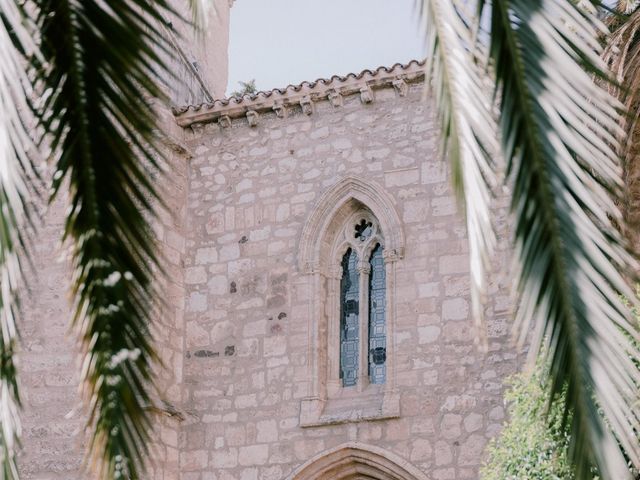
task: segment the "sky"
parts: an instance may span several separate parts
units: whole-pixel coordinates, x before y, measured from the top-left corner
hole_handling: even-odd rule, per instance
[[[418,16],[414,12],[415,0],[236,0],[231,10],[228,92],[237,89],[239,81],[255,80],[259,91],[337,75],[341,75],[383,65],[390,66],[397,62],[405,63],[413,59],[424,58],[423,36],[419,28]]]

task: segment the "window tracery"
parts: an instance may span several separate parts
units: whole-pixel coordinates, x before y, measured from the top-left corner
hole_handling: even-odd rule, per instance
[[[386,376],[386,323],[385,319],[386,291],[386,279],[383,252],[383,240],[375,218],[365,211],[360,211],[347,220],[342,228],[343,242],[338,252],[346,251],[342,256],[340,263],[340,321],[339,378],[343,387],[352,387],[361,382],[361,387],[367,384],[384,384]]]
[[[309,308],[309,393],[301,400],[300,425],[306,427],[371,419],[394,418],[400,415],[399,403],[400,396],[396,386],[396,364],[394,357],[396,266],[404,253],[404,238],[402,224],[394,206],[394,201],[378,183],[347,176],[324,193],[305,222],[300,241],[299,262],[302,282],[308,290]]]

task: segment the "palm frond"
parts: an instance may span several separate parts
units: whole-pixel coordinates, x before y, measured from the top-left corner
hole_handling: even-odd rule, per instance
[[[0,202],[0,471],[2,479],[13,480],[18,478],[16,455],[21,432],[19,411],[20,403],[16,368],[14,361],[18,333],[17,318],[19,314],[18,291],[22,277],[22,270],[18,255],[25,253],[25,240],[21,231],[29,222],[29,210],[25,197],[30,193],[26,183],[35,177],[31,157],[34,147],[24,122],[24,117],[30,110],[26,100],[29,92],[23,61],[25,57],[34,55],[36,51],[29,29],[24,26],[30,21],[22,9],[22,5],[8,0],[0,0],[0,113]]]
[[[624,278],[635,278],[639,263],[627,252],[625,240],[611,223],[622,218],[614,199],[622,197],[622,172],[616,152],[620,135],[620,104],[592,79],[606,72],[598,41],[605,29],[590,3],[561,0],[493,0],[490,7],[481,2],[480,14],[490,8],[490,55],[501,105],[500,126],[503,152],[513,187],[512,209],[515,215],[516,256],[520,266],[518,282],[519,306],[516,323],[523,336],[532,322],[538,333],[534,350],[545,344],[550,366],[552,396],[558,395],[566,385],[566,409],[572,411],[570,453],[579,480],[591,478],[591,468],[596,465],[603,479],[622,479],[630,477],[618,440],[635,466],[640,466],[640,449],[636,436],[638,429],[637,387],[640,383],[639,354],[625,334],[638,339],[637,327],[619,296],[634,297]]]
[[[158,200],[153,185],[154,178],[165,164],[156,146],[154,112],[145,99],[163,97],[155,81],[164,67],[159,57],[168,53],[169,47],[158,28],[169,8],[165,1],[128,0],[116,3],[63,0],[35,0],[45,62],[39,76],[48,95],[42,107],[42,124],[49,134],[55,171],[52,187],[55,195],[68,183],[70,204],[65,225],[65,239],[71,243],[73,272],[72,289],[75,299],[74,323],[82,342],[83,368],[83,391],[89,410],[89,462],[97,477],[103,479],[138,479],[144,470],[151,425],[146,409],[153,386],[152,364],[158,360],[152,344],[150,325],[156,312],[153,302],[161,297],[152,280],[158,268],[155,246],[147,218],[153,215],[153,203]]]
[[[622,13],[630,13],[629,16],[618,15],[610,17],[609,22],[612,28],[612,32],[607,41],[603,56],[604,61],[608,64],[616,77],[616,82],[609,85],[609,91],[618,98],[625,105],[627,114],[623,117],[624,134],[620,140],[620,153],[623,160],[623,176],[625,184],[625,193],[622,205],[625,221],[623,227],[630,240],[637,247],[640,240],[639,234],[640,230],[640,164],[637,160],[640,154],[640,10],[631,11],[634,6],[620,1],[618,7]]]
[[[487,288],[486,282],[489,259],[495,247],[496,239],[491,220],[491,207],[492,190],[496,184],[495,165],[489,150],[495,155],[498,151],[497,142],[493,141],[496,129],[492,114],[491,101],[482,70],[469,62],[469,53],[474,44],[468,22],[472,19],[466,15],[460,2],[433,0],[420,5],[427,33],[427,73],[431,80],[442,129],[443,152],[448,155],[452,168],[454,188],[465,210],[469,242],[472,287],[471,292],[473,316],[481,327],[483,316],[483,306]],[[479,333],[485,332],[485,328],[477,328]]]

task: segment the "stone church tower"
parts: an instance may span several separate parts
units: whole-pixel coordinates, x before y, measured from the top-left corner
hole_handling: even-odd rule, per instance
[[[484,445],[500,428],[503,417],[503,378],[517,369],[519,359],[509,347],[507,279],[495,277],[487,305],[488,353],[475,347],[469,305],[468,247],[464,222],[451,189],[448,166],[438,152],[438,130],[431,105],[424,98],[424,71],[418,62],[308,82],[239,99],[222,99],[226,83],[229,0],[217,1],[217,30],[209,29],[207,46],[183,51],[182,64],[187,86],[167,86],[180,106],[171,111],[157,106],[167,132],[165,142],[172,169],[160,187],[171,211],[163,213],[154,228],[170,274],[164,283],[168,307],[154,335],[166,369],[159,373],[160,396],[153,408],[157,424],[151,480],[476,480]],[[63,262],[52,262],[50,252],[56,249],[64,204],[53,205],[35,263],[40,276],[23,327],[24,450],[20,462],[26,480],[80,480],[83,417],[73,411],[77,401],[77,377],[73,341],[66,336],[69,313],[65,287],[69,273]],[[502,256],[494,269],[501,271]]]

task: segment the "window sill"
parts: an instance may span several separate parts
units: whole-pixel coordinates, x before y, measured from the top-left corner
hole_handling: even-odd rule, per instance
[[[313,398],[306,398],[301,401],[300,422],[300,427],[310,427],[330,425],[396,418],[400,417],[400,395],[397,390],[383,391],[361,392],[357,395],[345,390],[345,394],[339,397],[327,399]]]

